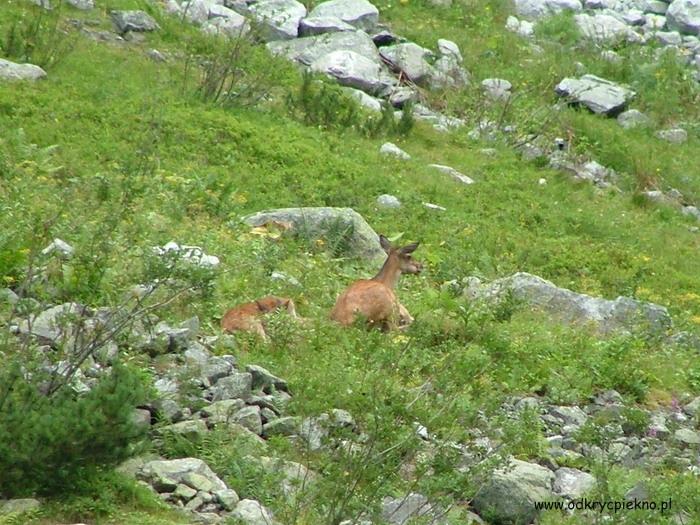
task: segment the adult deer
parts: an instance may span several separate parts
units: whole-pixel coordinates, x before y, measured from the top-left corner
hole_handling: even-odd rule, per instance
[[[359,315],[365,318],[370,325],[379,327],[384,330],[391,330],[401,326],[406,326],[414,320],[404,306],[399,302],[394,290],[402,273],[417,274],[422,271],[422,264],[412,259],[411,254],[418,248],[418,242],[399,248],[392,247],[390,241],[381,234],[379,238],[381,246],[388,256],[383,266],[377,275],[371,279],[357,281],[350,285],[338,298],[330,316],[334,320],[345,326],[352,324]]]
[[[297,315],[293,300],[289,298],[279,297],[270,295],[252,302],[241,304],[227,311],[221,321],[221,327],[224,332],[245,331],[258,334],[265,341],[269,341],[262,318],[265,314],[285,309],[291,317],[297,320],[302,320]]]

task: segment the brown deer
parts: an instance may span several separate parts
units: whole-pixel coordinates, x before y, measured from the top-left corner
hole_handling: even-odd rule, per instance
[[[285,309],[293,319],[300,319],[297,314],[293,300],[289,298],[279,297],[270,295],[255,301],[239,305],[227,311],[221,321],[221,327],[224,332],[245,331],[257,334],[265,341],[269,340],[262,318],[266,314]]]
[[[350,285],[338,298],[330,316],[334,320],[345,326],[351,325],[359,315],[364,317],[370,325],[379,327],[384,330],[393,330],[400,326],[406,326],[414,320],[404,306],[399,302],[394,290],[402,273],[417,274],[422,271],[422,264],[412,259],[411,255],[417,248],[419,243],[410,244],[401,248],[392,247],[388,239],[381,234],[379,238],[381,246],[388,256],[383,266],[377,275],[371,279],[357,281]]]

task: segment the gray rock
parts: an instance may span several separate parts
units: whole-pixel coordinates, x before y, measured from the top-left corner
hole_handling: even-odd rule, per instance
[[[274,458],[263,456],[255,458],[251,457],[249,459],[256,462],[263,468],[265,472],[272,475],[280,480],[280,487],[283,493],[286,497],[291,498],[301,495],[318,479],[318,475],[300,463]]]
[[[666,419],[663,413],[656,413],[651,416],[650,421],[650,425],[648,430],[648,434],[652,436],[656,437],[660,439],[664,439],[670,435],[670,432],[666,424]]]
[[[373,28],[377,25],[379,12],[377,8],[367,0],[330,0],[318,4],[310,13],[309,17],[335,17],[357,28],[368,30]]]
[[[257,22],[260,26],[263,38],[268,41],[295,39],[298,35],[300,20],[306,16],[307,12],[306,7],[296,0],[261,0],[250,5],[249,10],[251,15]]]
[[[615,43],[620,41],[639,42],[641,38],[626,23],[613,16],[605,14],[596,14],[592,16],[584,13],[575,15],[574,18],[576,24],[583,37],[598,43]]]
[[[661,130],[656,133],[656,135],[659,139],[663,140],[672,144],[682,144],[687,142],[688,136],[686,130],[679,128],[673,128],[671,129]]]
[[[380,154],[385,156],[389,156],[397,158],[401,160],[410,160],[410,155],[404,151],[394,144],[388,142],[383,144],[380,148]]]
[[[132,421],[139,429],[144,430],[149,430],[151,423],[151,414],[149,410],[141,409],[133,409],[132,416]]]
[[[587,415],[578,406],[553,406],[548,412],[562,424],[580,426],[586,423]]]
[[[214,490],[224,490],[228,488],[225,484],[209,467],[205,462],[200,459],[194,458],[182,458],[184,459],[166,460],[158,460],[147,462],[137,474],[138,478],[146,481],[150,484],[159,492],[173,492],[181,482],[191,486],[185,479],[192,481],[192,473],[209,481]],[[196,482],[200,478],[194,478]]]
[[[347,243],[351,255],[373,261],[385,261],[386,255],[380,245],[378,235],[358,213],[349,208],[317,207],[309,207],[305,208],[289,208],[263,211],[243,218],[244,222],[252,226],[261,226],[272,221],[276,221],[290,224],[292,231],[302,234],[310,238],[317,238],[325,236],[330,232],[338,232],[340,228],[344,229],[347,236]]]
[[[306,443],[309,450],[314,451],[321,449],[328,434],[328,430],[326,429],[326,425],[328,418],[326,414],[323,414],[322,417],[309,417],[302,420],[298,430],[298,434]]]
[[[69,5],[77,9],[82,10],[89,10],[94,8],[94,0],[65,0]]]
[[[649,492],[645,482],[644,481],[640,481],[633,487],[624,494],[624,499],[627,501],[641,500],[645,500],[649,499]]]
[[[674,0],[669,6],[666,14],[668,27],[673,30],[692,35],[696,35],[700,34],[700,0]]]
[[[531,38],[534,34],[534,24],[528,21],[524,20],[520,20],[516,17],[511,15],[507,18],[506,25],[506,29],[519,35],[526,38]]]
[[[700,414],[700,395],[691,401],[682,408],[688,415],[693,416]]]
[[[50,344],[62,343],[69,348],[75,337],[80,330],[79,325],[87,319],[91,314],[90,310],[85,306],[75,303],[66,303],[52,307],[39,313],[35,317],[23,320],[19,325],[19,333],[31,335],[41,338]]]
[[[220,505],[227,511],[232,511],[236,506],[240,499],[237,493],[232,489],[224,489],[222,490],[218,490],[213,493],[214,496]]]
[[[669,3],[659,0],[644,0],[642,3],[644,13],[652,13],[661,15],[665,15],[668,9]]]
[[[617,121],[622,128],[626,129],[630,129],[638,127],[649,127],[651,124],[651,119],[643,113],[635,109],[631,109],[620,113],[617,117]]]
[[[620,113],[635,94],[632,90],[593,75],[584,75],[580,79],[566,78],[556,86],[555,90],[558,95],[569,99],[571,103],[583,105],[596,114],[604,114],[610,116],[615,116]]]
[[[41,251],[41,254],[44,255],[56,254],[62,257],[66,258],[70,258],[74,253],[74,248],[69,244],[59,238],[55,238],[50,244]]]
[[[231,514],[232,518],[240,521],[243,525],[274,525],[279,522],[274,521],[271,512],[257,501],[248,499],[243,500],[240,500]]]
[[[472,298],[482,298],[488,300],[497,300],[510,293],[517,302],[538,309],[567,324],[590,324],[603,334],[607,333],[633,330],[637,328],[643,328],[656,333],[662,333],[672,326],[670,315],[664,307],[650,303],[641,302],[627,297],[619,297],[614,300],[593,297],[557,287],[552,283],[537,276],[521,272],[495,281],[489,285],[482,285],[472,282],[465,291],[466,295]]]
[[[333,51],[343,50],[352,51],[380,65],[380,58],[376,46],[370,37],[363,31],[359,31],[329,33],[286,41],[269,42],[267,46],[271,53],[284,56],[305,65],[309,65],[318,59]]]
[[[425,85],[430,79],[433,74],[433,69],[428,60],[433,55],[430,51],[414,43],[408,42],[380,48],[379,52],[381,56],[397,73],[401,73],[414,83],[421,85]]]
[[[252,388],[255,390],[262,390],[266,393],[270,393],[274,390],[289,392],[288,384],[285,380],[276,376],[263,367],[256,365],[247,365],[246,369],[252,376]]]
[[[185,19],[194,24],[201,25],[205,23],[209,18],[209,13],[212,3],[207,0],[188,0],[182,4],[180,9]]]
[[[344,88],[344,92],[348,94],[352,98],[358,102],[360,106],[371,111],[378,113],[382,111],[382,101],[360,90],[352,88]]]
[[[700,445],[700,433],[690,429],[686,428],[680,428],[674,432],[674,437],[677,441],[686,445]]]
[[[223,36],[235,39],[243,36],[249,33],[250,27],[247,19],[243,16],[232,11],[233,15],[225,17],[217,17],[207,20],[202,26],[202,31],[209,34]]]
[[[247,399],[251,397],[252,376],[248,373],[235,373],[229,376],[219,379],[215,385],[209,389],[212,401],[217,401],[229,399]]]
[[[206,424],[203,420],[187,420],[161,427],[158,429],[157,433],[162,436],[175,435],[198,443],[208,431]]]
[[[240,399],[226,399],[212,403],[201,410],[202,416],[207,418],[207,422],[210,426],[221,423],[226,423],[233,420],[233,416],[245,407],[245,402]]]
[[[552,487],[555,476],[551,471],[539,465],[513,459],[506,468],[499,469],[494,472],[490,480],[485,483],[474,497],[472,504],[478,513],[488,520],[498,524],[513,523],[530,523],[536,518],[537,514],[534,503],[551,499],[553,495]]]
[[[682,42],[682,37],[678,32],[672,31],[665,32],[663,31],[658,31],[653,35],[659,43],[663,46],[680,46]]]
[[[31,64],[19,64],[0,58],[0,80],[15,81],[27,80],[31,81],[35,81],[46,77],[46,72],[41,67]]]
[[[263,428],[261,417],[261,411],[259,406],[248,406],[235,413],[230,420],[240,425],[257,435],[262,434]]]
[[[466,185],[470,185],[474,183],[474,180],[451,167],[443,165],[435,164],[429,164],[428,166],[435,169],[440,172],[449,176],[454,180],[461,183]]]
[[[577,12],[582,10],[582,3],[578,0],[515,0],[516,13],[521,17],[532,20],[540,19],[550,15],[568,11]]]
[[[395,525],[406,525],[416,518],[425,517],[431,518],[429,523],[436,525],[439,523],[447,523],[447,521],[436,521],[436,516],[440,514],[424,495],[417,493],[410,493],[403,497],[385,497],[382,501],[382,517],[388,524]]]
[[[110,15],[118,33],[123,34],[130,32],[148,32],[157,30],[159,27],[155,20],[149,15],[143,11],[137,10],[130,10],[128,11],[111,11]]]
[[[384,194],[377,197],[377,203],[380,207],[385,208],[397,208],[401,207],[401,203],[399,199],[392,195]]]
[[[555,472],[555,479],[553,485],[553,489],[556,494],[572,499],[577,499],[589,492],[596,486],[596,478],[590,474],[577,469],[562,467]]]
[[[444,132],[459,128],[465,125],[466,121],[456,118],[446,116],[432,110],[421,104],[415,104],[413,108],[413,115],[416,120],[425,121],[433,125],[435,129],[441,132]]]
[[[394,107],[399,108],[403,108],[407,103],[416,101],[419,95],[415,89],[409,86],[397,86],[392,89],[388,99],[390,104]]]
[[[216,384],[221,379],[231,374],[234,370],[233,365],[220,357],[211,357],[201,368],[201,377],[210,385]]]
[[[390,85],[386,76],[382,74],[382,68],[380,64],[367,58],[360,54],[349,50],[337,50],[326,54],[312,62],[309,67],[311,71],[322,73],[334,78],[342,85],[359,89],[374,94],[381,92]]]
[[[309,17],[305,18],[300,21],[299,32],[299,36],[313,36],[328,33],[347,31],[355,31],[355,27],[347,23],[336,17],[330,16],[318,17]]]
[[[0,302],[7,303],[11,305],[16,305],[20,299],[18,295],[14,291],[9,288],[2,288],[0,291]]]
[[[447,211],[447,208],[444,207],[436,204],[427,202],[423,202],[422,205],[427,208],[432,210],[439,211]]]
[[[194,489],[184,484],[178,484],[175,490],[172,494],[172,497],[180,499],[184,501],[189,501],[197,495],[197,490]]]
[[[4,501],[0,500],[0,515],[21,514],[39,508],[41,505],[38,500],[31,498],[25,498],[21,499],[12,499]]]
[[[289,416],[278,418],[263,425],[263,431],[262,435],[266,437],[276,436],[274,435],[289,436],[295,435],[299,432],[300,423],[298,417]]]
[[[168,398],[164,398],[155,400],[152,405],[158,418],[164,421],[176,422],[182,420],[184,414],[183,409],[174,399]]]
[[[462,63],[463,59],[461,52],[458,45],[454,42],[450,40],[444,39],[438,39],[437,43],[438,47],[438,51],[441,57],[452,58],[458,63]]]
[[[513,85],[508,81],[503,79],[493,78],[483,79],[481,83],[483,89],[486,95],[493,100],[505,100],[509,98],[511,94],[510,91]]]

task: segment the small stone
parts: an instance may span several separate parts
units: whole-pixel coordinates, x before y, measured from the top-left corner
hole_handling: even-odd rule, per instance
[[[682,144],[686,142],[688,138],[687,133],[684,129],[680,128],[673,128],[671,129],[661,130],[656,133],[656,135],[659,139],[663,140],[672,144]]]
[[[160,28],[159,27],[155,20],[149,15],[143,11],[137,10],[133,10],[129,11],[112,11],[110,14],[118,32],[123,35],[128,32],[144,32],[153,31]]]
[[[429,164],[429,167],[433,168],[445,174],[449,175],[452,179],[462,183],[462,184],[469,185],[474,183],[474,180],[451,167],[443,165],[435,164]]]
[[[409,154],[399,148],[399,147],[392,143],[384,143],[380,148],[380,154],[386,156],[392,156],[401,160],[408,160],[411,158]]]
[[[264,425],[262,435],[266,437],[270,437],[276,435],[289,436],[296,435],[299,430],[299,418],[291,416],[287,416],[285,417],[281,417]]]
[[[377,203],[380,207],[385,208],[397,208],[401,207],[401,203],[399,199],[392,195],[386,194],[382,194],[377,199]]]
[[[446,208],[436,204],[425,202],[423,202],[422,205],[427,208],[430,209],[438,211],[447,211],[447,209]]]
[[[158,429],[158,434],[164,436],[170,434],[179,436],[192,441],[200,441],[203,436],[207,433],[207,427],[205,422],[201,420],[189,420],[165,426]]]
[[[687,414],[691,416],[697,416],[700,412],[700,395],[691,401],[682,408]]]
[[[617,120],[618,124],[625,129],[630,129],[638,127],[647,127],[651,125],[651,119],[643,113],[635,109],[631,109],[626,111],[625,111],[618,115]]]
[[[176,497],[184,501],[188,501],[193,498],[197,495],[197,491],[194,489],[184,484],[178,484],[175,490],[172,494],[173,497]]]
[[[45,248],[41,251],[42,255],[47,255],[55,253],[65,258],[70,258],[74,253],[74,248],[63,240],[56,238]]]

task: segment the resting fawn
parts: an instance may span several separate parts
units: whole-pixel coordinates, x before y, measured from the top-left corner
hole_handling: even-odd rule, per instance
[[[284,309],[288,312],[291,317],[295,319],[300,319],[297,315],[293,299],[274,296],[267,296],[252,302],[239,305],[227,311],[221,321],[222,330],[226,332],[245,331],[258,334],[264,341],[270,341],[261,318],[265,314]]]
[[[338,298],[330,316],[334,320],[345,326],[352,324],[358,316],[364,317],[370,325],[379,327],[384,330],[391,330],[401,326],[406,326],[414,320],[403,305],[398,301],[394,290],[402,273],[417,274],[422,271],[422,264],[412,259],[411,254],[418,248],[418,243],[410,244],[401,248],[394,248],[386,237],[381,234],[379,238],[381,246],[387,254],[387,259],[380,271],[374,278],[367,280],[359,280],[350,285]]]

